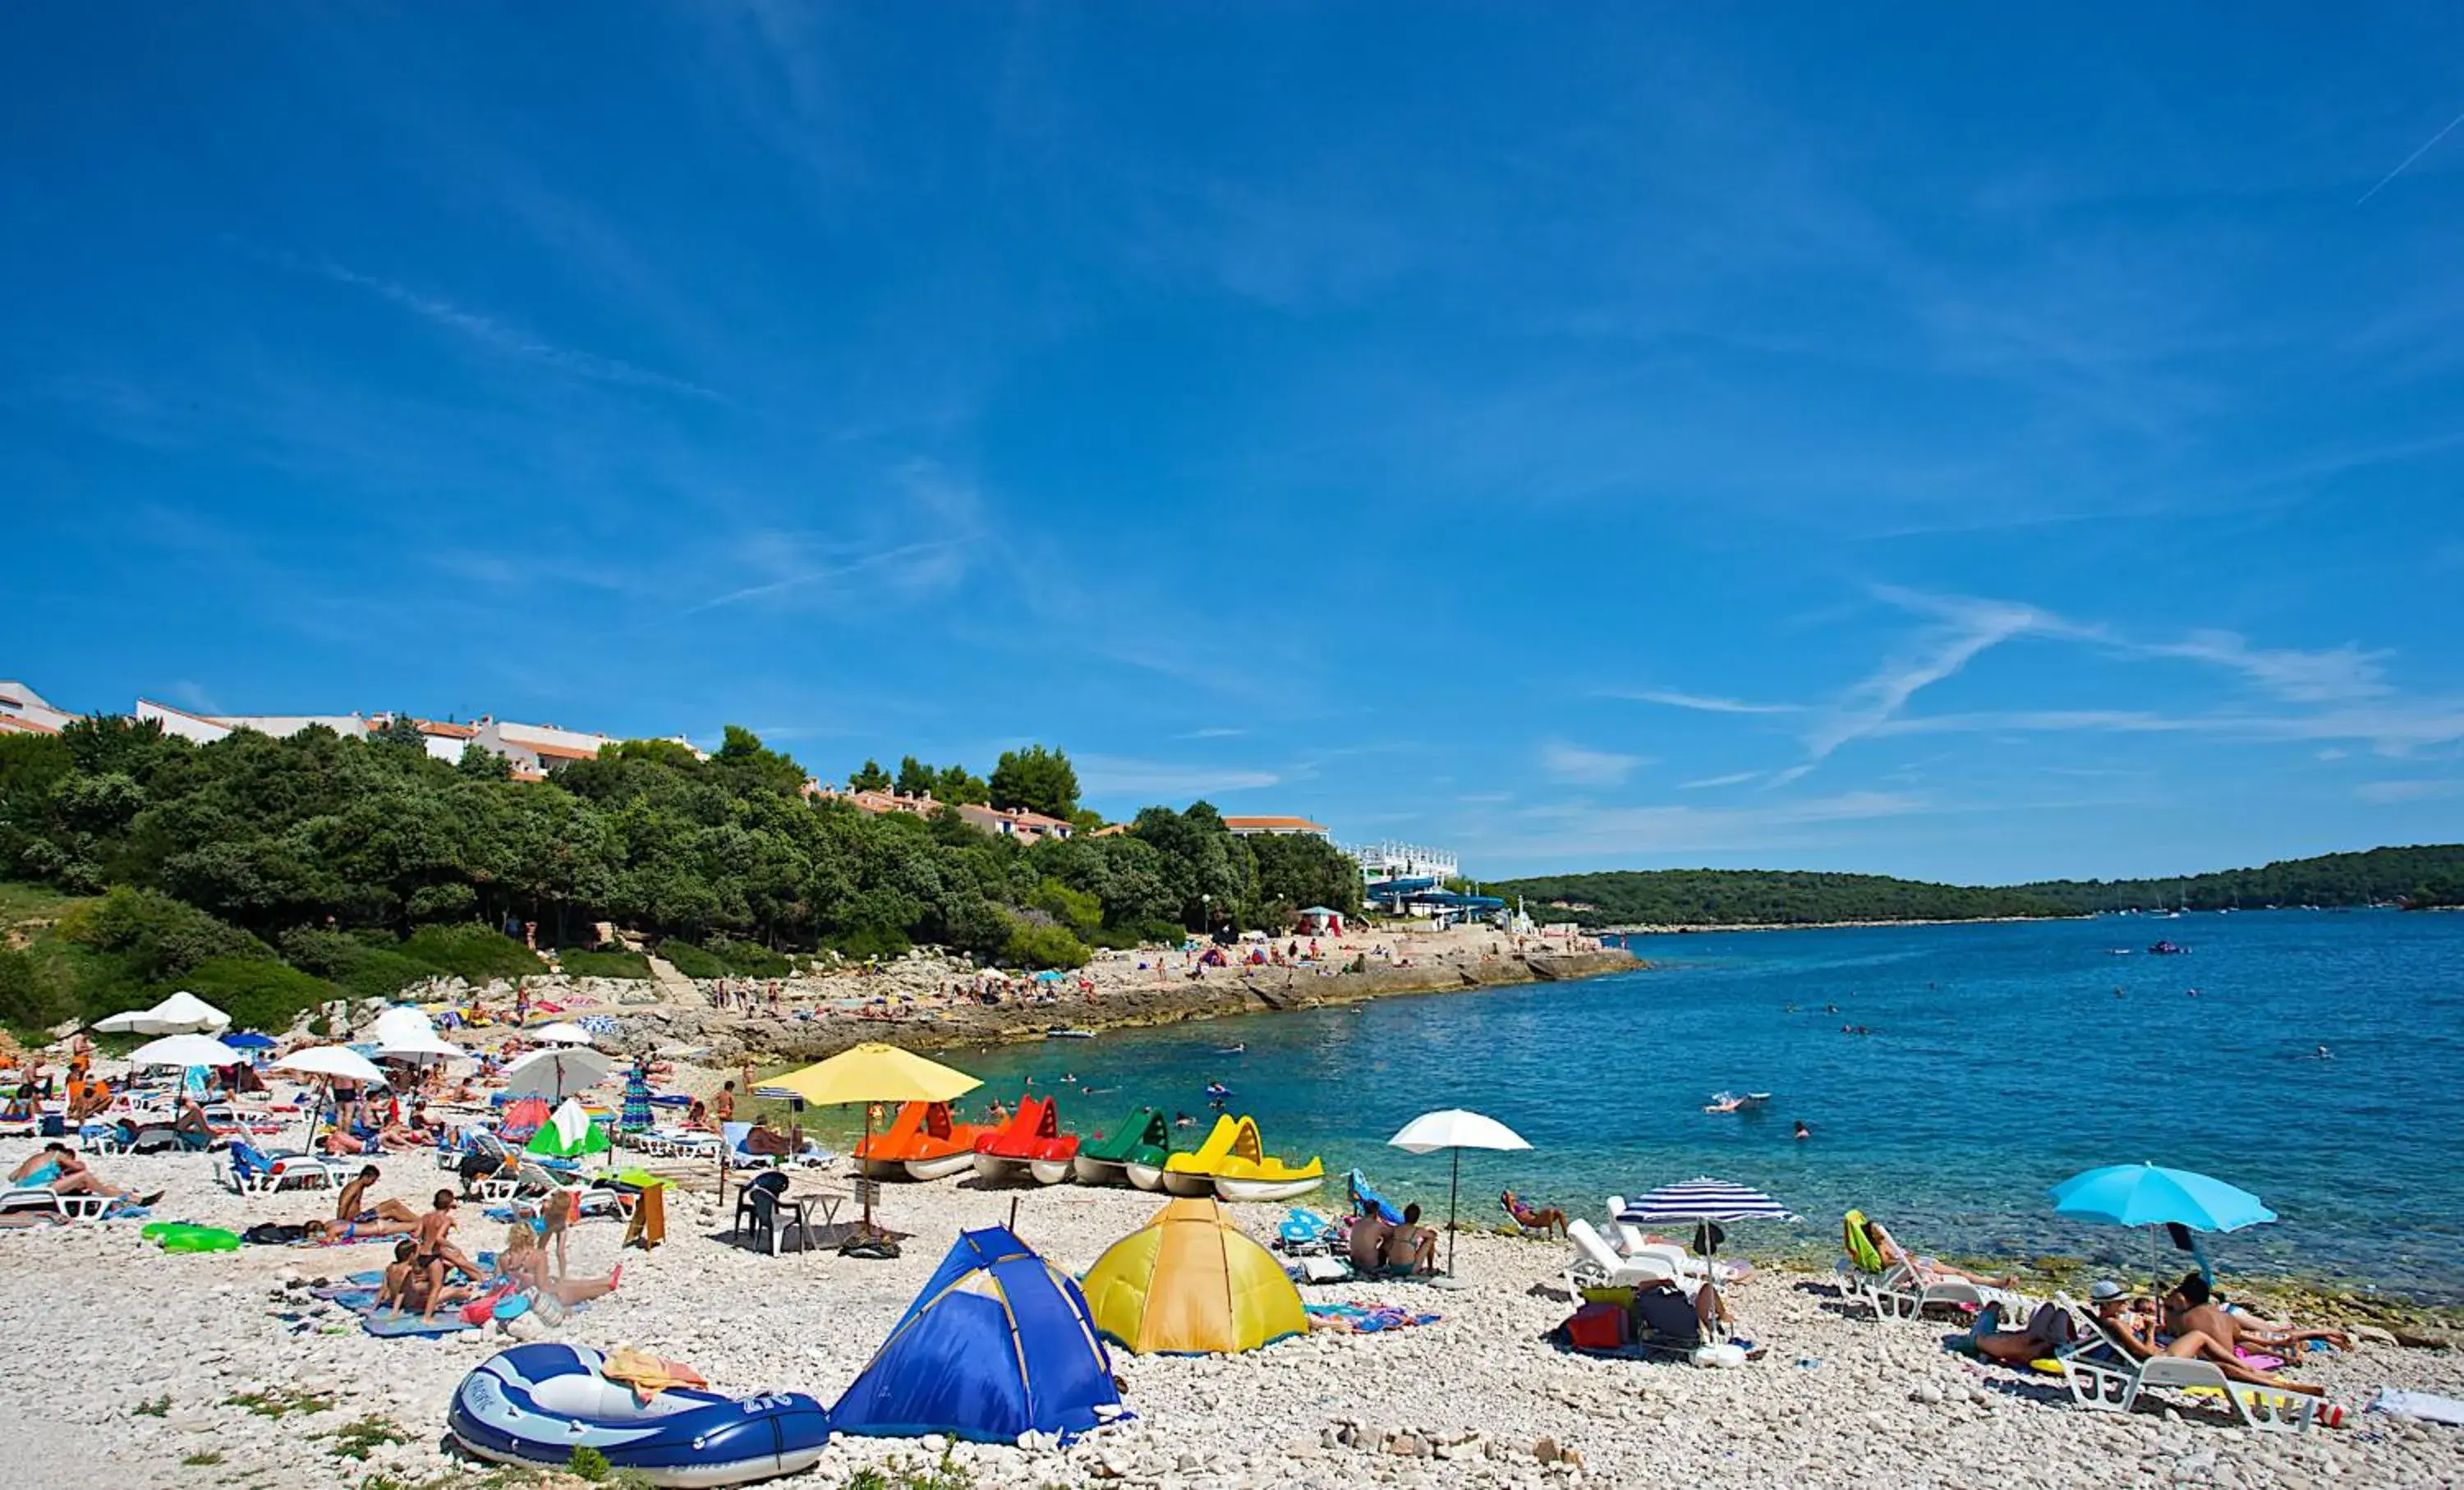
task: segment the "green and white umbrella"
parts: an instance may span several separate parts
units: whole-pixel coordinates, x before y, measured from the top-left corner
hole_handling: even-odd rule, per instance
[[[525,1152],[546,1157],[575,1159],[590,1154],[608,1152],[611,1145],[605,1129],[593,1122],[577,1099],[566,1098],[525,1145]]]

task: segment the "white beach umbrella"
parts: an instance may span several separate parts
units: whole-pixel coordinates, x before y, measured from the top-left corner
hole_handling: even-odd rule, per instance
[[[224,1067],[246,1063],[247,1057],[217,1040],[201,1034],[180,1034],[158,1039],[137,1048],[127,1058],[132,1065],[150,1068],[166,1067],[185,1069],[198,1067]]]
[[[559,1021],[537,1029],[522,1032],[527,1038],[545,1044],[558,1045],[589,1046],[594,1043],[596,1037],[589,1031],[570,1021]]]
[[[377,1084],[385,1081],[385,1073],[366,1058],[343,1045],[325,1045],[302,1048],[271,1063],[273,1068],[320,1079],[329,1096],[333,1082],[338,1080],[364,1084]],[[311,1104],[307,1131],[312,1142],[319,1104]]]
[[[444,1040],[433,1032],[407,1032],[380,1040],[378,1049],[379,1059],[402,1061],[422,1065],[435,1064],[446,1061],[473,1059],[471,1053]]]
[[[432,1020],[424,1011],[411,1007],[397,1006],[386,1009],[377,1017],[371,1032],[374,1041],[380,1047],[435,1038],[435,1028]]]
[[[1445,1109],[1427,1113],[1410,1122],[1389,1141],[1390,1145],[1419,1155],[1444,1150],[1452,1154],[1449,1198],[1447,1282],[1452,1282],[1461,1150],[1467,1149],[1506,1151],[1529,1150],[1530,1144],[1509,1128],[1488,1116],[1464,1109]]]
[[[149,1009],[118,1013],[97,1022],[95,1028],[99,1032],[160,1035],[209,1032],[218,1032],[231,1026],[231,1017],[183,989]]]
[[[578,1047],[560,1047],[532,1052],[507,1069],[505,1089],[508,1099],[538,1095],[553,1102],[596,1084],[609,1073],[613,1064],[610,1058],[593,1050]]]

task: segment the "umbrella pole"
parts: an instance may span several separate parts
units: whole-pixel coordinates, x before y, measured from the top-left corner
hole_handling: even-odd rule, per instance
[[[1451,1150],[1447,1261],[1446,1273],[1451,1278],[1455,1276],[1455,1252],[1456,1244],[1461,1149]]]
[[[864,1200],[862,1225],[865,1235],[869,1238],[874,1230],[871,1197],[874,1190],[869,1186],[862,1186]],[[870,1147],[872,1105],[869,1102],[864,1105],[865,1117],[863,1150],[869,1152]],[[858,1158],[857,1163],[857,1178],[862,1179],[864,1159]]]

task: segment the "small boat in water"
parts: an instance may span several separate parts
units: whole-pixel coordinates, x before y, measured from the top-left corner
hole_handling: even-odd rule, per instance
[[[2187,954],[2190,949],[2167,939],[2152,944],[2147,950],[2150,954],[2167,955]]]
[[[1724,1090],[1715,1094],[1703,1109],[1705,1113],[1727,1113],[1744,1111],[1758,1107],[1768,1103],[1771,1095],[1768,1092],[1751,1092],[1741,1094]]]
[[[1089,1040],[1095,1038],[1096,1032],[1092,1030],[1070,1028],[1056,1028],[1045,1031],[1047,1039]]]

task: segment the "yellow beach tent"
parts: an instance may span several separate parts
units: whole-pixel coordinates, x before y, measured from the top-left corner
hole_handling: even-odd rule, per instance
[[[1085,1277],[1082,1287],[1097,1330],[1134,1353],[1190,1354],[1247,1351],[1309,1328],[1298,1291],[1266,1249],[1239,1230],[1221,1205],[1212,1198],[1180,1198],[1165,1204],[1142,1228],[1111,1246]]]

